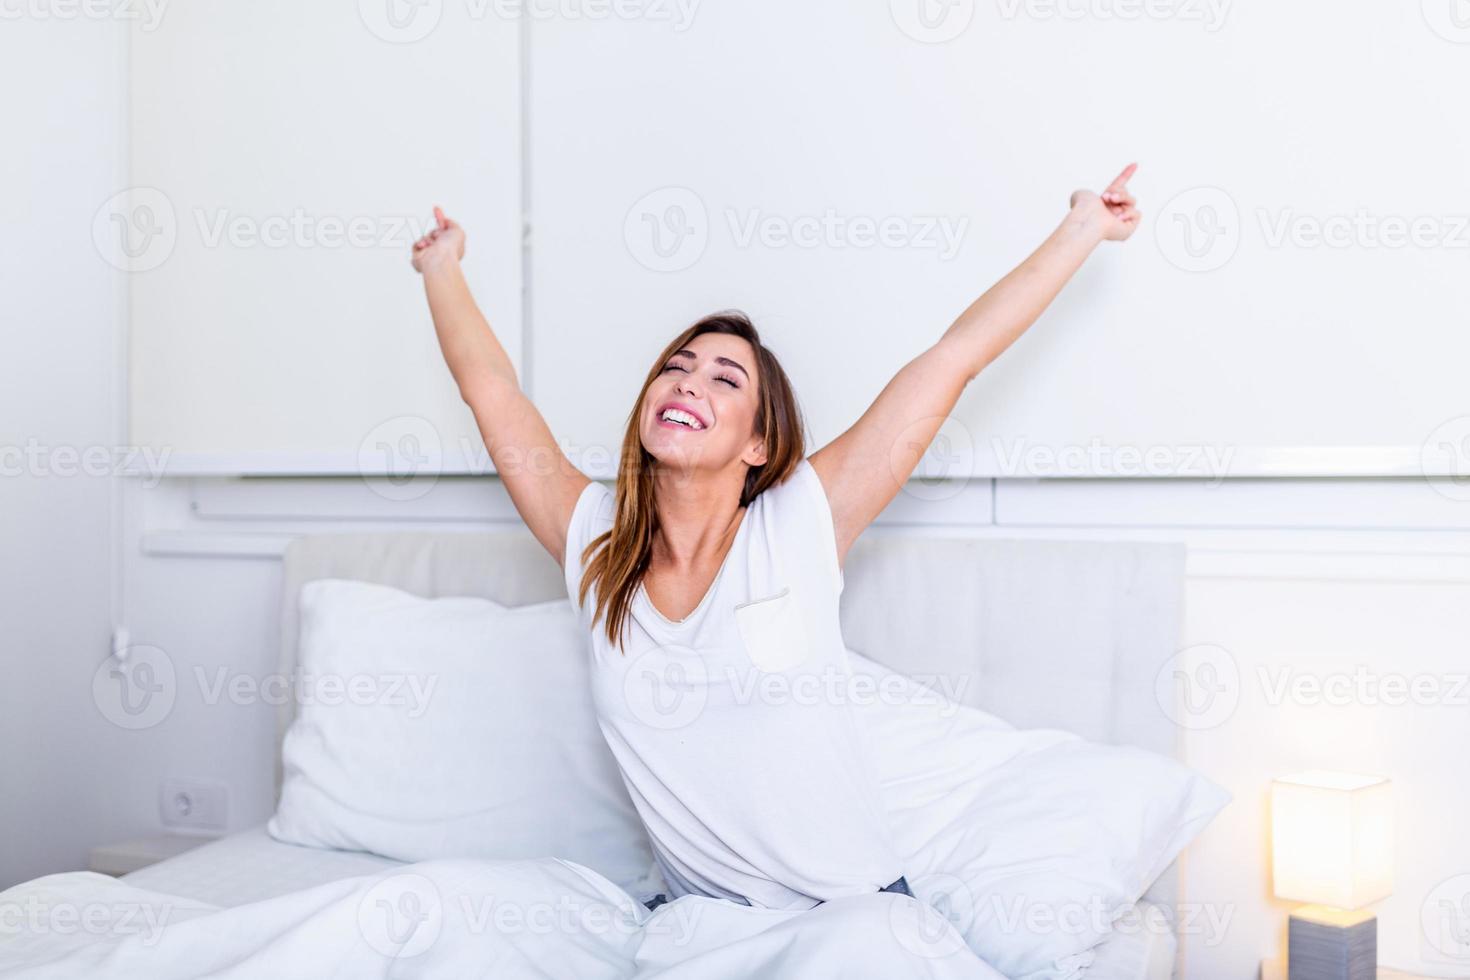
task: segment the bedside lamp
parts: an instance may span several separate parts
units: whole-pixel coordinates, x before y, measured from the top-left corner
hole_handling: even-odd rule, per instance
[[[1274,893],[1278,898],[1312,903],[1294,911],[1289,920],[1288,980],[1374,980],[1377,971],[1376,918],[1366,907],[1391,894],[1393,833],[1391,782],[1382,777],[1312,770],[1272,781],[1271,804]]]

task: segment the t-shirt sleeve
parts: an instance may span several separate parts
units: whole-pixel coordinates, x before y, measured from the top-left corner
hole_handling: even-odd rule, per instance
[[[579,600],[580,589],[583,572],[582,553],[590,542],[612,526],[615,497],[613,491],[602,483],[594,480],[584,489],[577,502],[568,525],[563,565],[568,594],[574,608],[582,616],[584,611]],[[587,599],[593,599],[590,592]]]
[[[823,562],[839,594],[845,584],[843,574],[837,559],[837,548],[833,516],[825,488],[810,461],[804,458],[784,483],[768,489],[762,494],[771,497],[766,506],[776,512],[775,520],[784,533],[801,532],[802,547],[809,547],[818,553],[818,560]]]

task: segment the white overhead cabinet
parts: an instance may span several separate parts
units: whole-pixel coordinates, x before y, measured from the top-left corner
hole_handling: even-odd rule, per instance
[[[1126,246],[1104,245],[1032,332],[971,386],[919,473],[930,476],[1409,474],[1470,463],[1470,409],[1462,374],[1470,356],[1469,132],[1458,103],[1470,80],[1469,38],[1433,4],[1164,2],[1160,3],[698,0],[594,3],[208,3],[171,5],[156,29],[133,29],[131,181],[144,205],[101,224],[157,244],[131,258],[133,439],[219,469],[370,467],[437,447],[450,468],[484,452],[439,354],[408,246],[438,202],[469,228],[471,284],[556,434],[592,476],[610,476],[636,387],[664,342],[701,314],[732,305],[750,312],[795,379],[817,446],[849,426],[901,365],[934,341],[972,299],[1025,257],[1061,219],[1074,187],[1098,188],[1132,159],[1146,223]],[[529,225],[526,323],[522,326],[522,217]]]
[[[409,465],[438,451],[450,462],[480,441],[439,353],[420,278],[410,267],[411,246],[440,204],[470,230],[467,276],[513,358],[521,357],[520,71],[518,23],[495,12],[453,4],[259,2],[206,1],[169,5],[159,23],[133,26],[131,57],[131,195],[114,203],[102,222],[131,236],[119,259],[131,269],[131,427],[134,442],[171,451],[173,466],[244,471],[337,471]]]
[[[681,19],[674,4],[643,4],[648,16],[543,18],[532,26],[530,99],[536,391],[555,432],[580,446],[617,446],[637,383],[665,341],[699,315],[724,306],[745,307],[792,372],[818,444],[852,423],[901,364],[935,340],[967,303],[1028,254],[1062,217],[1073,188],[1100,186],[1135,158],[1145,226],[1124,247],[1105,245],[1031,333],[973,384],[920,472],[1028,476],[1086,472],[1125,476],[1348,472],[1417,473],[1425,445],[1442,425],[1470,412],[1461,374],[1470,354],[1470,231],[1465,224],[1470,135],[1455,101],[1470,80],[1470,58],[1417,4],[1029,3],[706,0]]]

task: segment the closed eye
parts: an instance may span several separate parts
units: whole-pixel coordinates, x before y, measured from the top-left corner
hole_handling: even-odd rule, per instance
[[[715,377],[717,381],[722,381],[732,388],[738,389],[741,385],[728,375],[720,375]],[[691,373],[689,369],[676,363],[670,363],[663,369],[665,373],[671,370],[676,370],[685,373]]]

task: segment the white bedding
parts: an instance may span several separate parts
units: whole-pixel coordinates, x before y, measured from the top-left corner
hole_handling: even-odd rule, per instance
[[[122,880],[142,889],[192,898],[224,908],[247,904],[349,877],[372,873],[398,866],[400,862],[372,854],[306,847],[283,843],[271,838],[263,825],[218,840],[124,876]]]
[[[448,859],[398,866],[235,907],[219,908],[84,871],[47,876],[0,893],[0,909],[24,924],[0,944],[0,976],[28,979],[100,976],[160,980],[190,977],[241,978],[577,977],[586,980],[648,980],[682,978],[924,977],[933,980],[1004,980],[972,952],[943,915],[908,896],[883,893],[836,899],[807,912],[762,909],[700,896],[684,896],[651,911],[601,875],[573,862],[545,858],[522,860]]]
[[[227,837],[123,877],[124,883],[154,892],[185,897],[223,908],[231,908],[340,880],[400,866],[399,862],[369,854],[302,847],[274,841],[262,826]],[[1169,980],[1177,946],[1173,934],[1145,929],[1117,932],[1096,949],[1096,958],[1085,976],[1108,980]],[[1148,903],[1139,903],[1140,910],[1149,909]],[[1145,921],[1157,921],[1156,917],[1144,915]]]
[[[1155,928],[1130,931],[1115,931],[1096,948],[1094,960],[1084,973],[1087,980],[1168,980],[1172,979],[1178,947],[1175,935],[1170,931]],[[1158,907],[1146,902],[1138,902],[1137,909],[1144,920],[1159,923],[1163,921],[1157,913]]]

